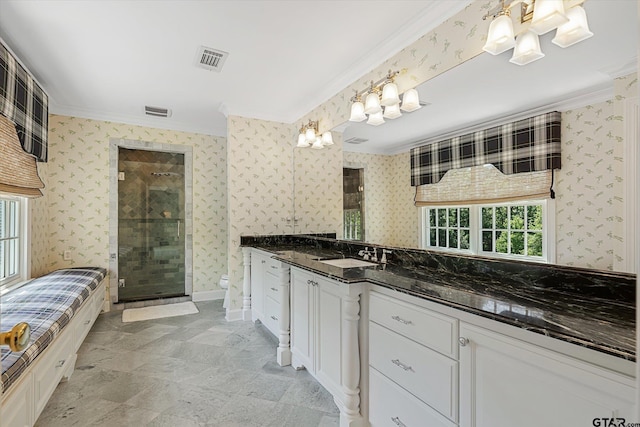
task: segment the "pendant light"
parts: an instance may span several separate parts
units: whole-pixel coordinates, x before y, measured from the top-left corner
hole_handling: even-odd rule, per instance
[[[531,31],[527,31],[517,37],[513,55],[509,62],[519,65],[525,65],[541,58],[545,56],[540,49],[539,39],[538,35]]]
[[[565,13],[569,21],[557,28],[556,35],[551,42],[561,47],[565,48],[584,40],[593,36],[593,34],[589,29],[586,13],[583,7],[579,5],[570,9]]]
[[[374,126],[378,126],[385,123],[382,111],[380,111],[374,114],[370,114],[367,123]]]
[[[349,121],[356,122],[361,122],[367,119],[367,117],[364,111],[364,106],[359,96],[357,100],[352,103],[350,116]]]
[[[325,131],[322,135],[321,141],[324,147],[325,146],[334,145],[333,138],[332,140],[332,135],[330,131],[326,132]]]
[[[534,4],[534,10],[530,30],[539,35],[542,35],[568,22],[568,18],[564,13],[564,0],[537,0]]]
[[[387,107],[400,104],[400,102],[397,85],[390,81],[384,85],[382,92],[382,98],[380,102],[381,105]]]
[[[407,112],[412,112],[417,110],[421,108],[419,101],[419,95],[417,89],[409,89],[404,93],[402,101],[401,110]]]
[[[365,100],[364,113],[371,115],[383,112],[382,111],[379,98],[378,93],[372,92],[367,95]]]
[[[499,13],[501,14],[493,20],[490,25],[487,41],[483,48],[483,50],[493,55],[497,55],[504,52],[509,49],[513,48],[515,44],[515,39],[513,25],[510,15],[510,11],[503,6],[503,10]]]
[[[394,119],[399,117],[403,115],[400,111],[400,108],[398,103],[395,104],[390,106],[385,107],[383,117],[389,119]]]
[[[304,131],[301,130],[300,135],[299,133],[297,147],[300,148],[306,148],[310,146],[309,142],[307,141],[305,136]]]
[[[322,143],[321,137],[317,137],[311,146],[312,149],[321,149],[324,147]]]

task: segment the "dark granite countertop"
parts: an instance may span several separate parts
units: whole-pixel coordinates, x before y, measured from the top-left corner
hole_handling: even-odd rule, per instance
[[[341,268],[321,263],[318,259],[341,258],[345,254],[326,248],[310,245],[287,244],[275,246],[251,245],[260,249],[273,253],[275,258],[287,263],[345,283],[368,282],[488,318],[629,360],[635,361],[635,300],[618,300],[609,288],[610,282],[617,279],[616,273],[589,271],[584,275],[579,269],[558,269],[562,279],[566,281],[566,276],[576,270],[569,286],[559,286],[547,277],[540,283],[527,278],[527,268],[521,268],[522,273],[514,272],[513,276],[496,275],[489,271],[485,274],[475,274],[408,264],[379,264],[371,267]],[[597,293],[590,293],[589,287],[600,287]]]

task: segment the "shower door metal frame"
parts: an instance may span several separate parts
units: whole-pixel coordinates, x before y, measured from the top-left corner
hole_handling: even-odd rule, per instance
[[[185,170],[184,176],[185,186],[185,295],[191,296],[193,291],[193,166],[192,146],[135,140],[111,138],[109,142],[109,177],[110,183],[109,206],[109,271],[110,301],[111,305],[118,302],[118,244],[119,240],[118,231],[118,169],[119,148],[143,150],[172,153],[183,154]]]

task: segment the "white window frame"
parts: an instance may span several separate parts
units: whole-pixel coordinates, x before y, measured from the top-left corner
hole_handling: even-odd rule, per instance
[[[4,294],[10,290],[18,287],[24,284],[29,279],[30,275],[30,226],[31,222],[29,200],[26,198],[0,193],[0,199],[5,200],[14,200],[18,202],[19,240],[19,248],[18,273],[10,278],[0,280],[0,295]]]
[[[555,240],[555,200],[551,199],[543,200],[526,200],[513,202],[471,205],[463,205],[429,206],[419,208],[419,245],[421,249],[453,254],[474,255],[493,258],[544,263],[556,263]],[[524,255],[505,254],[493,252],[486,252],[482,250],[482,235],[481,212],[483,207],[513,206],[532,205],[542,205],[543,209],[542,219],[543,223],[543,257],[536,257]],[[470,230],[470,249],[466,250],[429,246],[429,236],[428,215],[429,209],[442,209],[444,208],[469,208]]]

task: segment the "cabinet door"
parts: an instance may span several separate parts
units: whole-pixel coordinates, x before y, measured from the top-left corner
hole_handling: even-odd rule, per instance
[[[2,411],[0,422],[0,426],[21,427],[29,427],[33,425],[33,383],[32,385],[33,378],[31,373],[23,374],[24,378],[18,383],[14,384],[2,401],[1,406]]]
[[[315,315],[314,302],[314,295],[313,276],[305,272],[291,268],[291,348],[293,355],[292,365],[296,368],[304,367],[313,374],[315,373],[315,367],[313,363],[315,347],[314,319]]]
[[[265,272],[265,268],[267,261],[267,257],[252,249],[251,256],[251,303],[252,319],[254,322],[259,319],[264,321],[264,292]]]
[[[624,417],[630,419],[634,397],[634,390],[629,379],[601,368],[480,328],[463,324],[460,330],[461,337],[468,340],[460,350],[460,427],[532,427],[547,426],[580,427],[594,425],[594,419]]]

